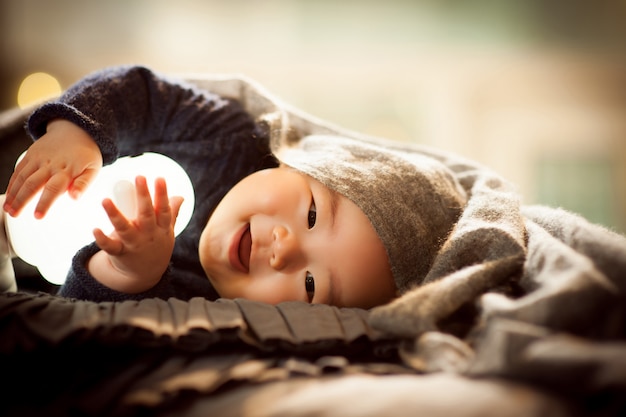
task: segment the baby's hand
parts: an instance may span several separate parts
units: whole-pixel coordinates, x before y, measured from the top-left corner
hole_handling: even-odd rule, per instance
[[[92,181],[102,166],[102,155],[97,145],[88,133],[73,123],[66,120],[58,119],[52,121],[48,124],[46,133],[31,145],[23,159],[18,163],[9,181],[7,189],[4,210],[12,216],[17,216],[23,208],[35,195],[39,190],[43,189],[34,214],[36,218],[43,218],[56,198],[67,190],[72,198],[78,198]]]
[[[169,264],[175,241],[174,226],[178,212],[183,201],[182,197],[173,197],[169,200],[165,180],[160,178],[155,181],[155,200],[153,205],[145,177],[138,176],[135,181],[137,205],[136,219],[127,219],[109,198],[103,201],[103,206],[115,230],[108,237],[99,229],[94,230],[95,241],[101,250],[89,261],[88,268],[91,274],[101,283],[117,291],[128,293],[138,293],[148,290],[158,283]]]

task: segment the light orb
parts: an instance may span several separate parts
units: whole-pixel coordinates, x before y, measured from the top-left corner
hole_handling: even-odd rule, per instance
[[[41,193],[37,194],[25,207],[18,217],[6,216],[6,225],[8,237],[15,254],[24,261],[36,267],[44,278],[54,284],[63,285],[73,257],[78,250],[94,240],[92,232],[94,228],[99,228],[108,234],[114,230],[101,204],[103,199],[110,197],[127,218],[135,218],[136,208],[134,184],[135,177],[139,175],[146,177],[151,194],[154,198],[154,180],[159,177],[165,178],[169,196],[182,196],[184,200],[175,223],[174,234],[178,235],[184,230],[191,218],[195,201],[194,191],[190,178],[181,166],[169,157],[155,153],[144,153],[137,156],[119,158],[115,163],[102,168],[93,182],[82,196],[75,201],[66,192],[57,199],[43,219],[36,219],[33,214]]]

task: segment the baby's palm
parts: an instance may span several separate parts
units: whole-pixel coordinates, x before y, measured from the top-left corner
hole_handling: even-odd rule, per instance
[[[103,205],[115,230],[107,237],[99,228],[94,231],[96,243],[102,250],[108,254],[111,265],[123,279],[122,283],[118,278],[115,285],[116,289],[124,292],[133,293],[146,291],[156,285],[167,268],[173,250],[175,237],[174,232],[174,225],[182,200],[179,196],[168,199],[166,185],[164,179],[158,179],[155,183],[155,201],[153,205],[145,178],[139,176],[136,180],[137,213],[135,219],[127,219],[110,199],[103,200]]]

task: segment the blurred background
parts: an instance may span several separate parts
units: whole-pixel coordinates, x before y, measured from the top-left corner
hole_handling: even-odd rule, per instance
[[[525,202],[565,207],[622,233],[626,232],[626,17],[626,1],[544,0],[384,0],[203,0],[0,0],[0,110],[6,110],[66,88],[87,73],[109,65],[138,63],[169,74],[239,72],[257,80],[277,96],[311,114],[352,130],[402,141],[412,141],[448,149],[484,163],[517,184]]]

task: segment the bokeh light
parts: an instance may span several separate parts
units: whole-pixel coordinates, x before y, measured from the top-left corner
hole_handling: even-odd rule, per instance
[[[61,94],[62,90],[60,83],[56,78],[49,74],[42,72],[38,72],[29,75],[23,79],[18,90],[17,103],[20,108],[26,108],[35,104],[54,98]]]

